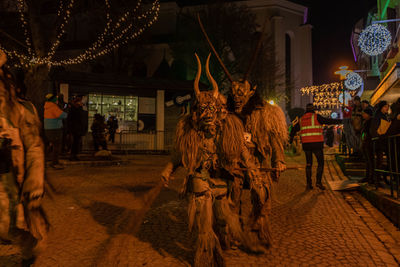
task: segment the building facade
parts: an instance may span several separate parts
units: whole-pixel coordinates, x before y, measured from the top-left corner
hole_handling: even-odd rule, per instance
[[[274,41],[275,61],[279,69],[278,72],[283,75],[278,75],[280,80],[275,83],[279,85],[275,89],[279,104],[287,113],[287,107],[291,108],[300,107],[304,108],[306,104],[312,101],[309,96],[302,96],[299,89],[313,84],[312,69],[312,26],[307,23],[308,9],[307,7],[284,0],[248,0],[246,1],[235,1],[235,5],[243,5],[249,9],[255,16],[257,25],[266,25],[266,35],[272,36]],[[152,34],[161,35],[174,35],[178,25],[174,25],[177,21],[177,14],[191,10],[198,10],[205,7],[200,5],[179,5],[174,1],[170,1],[161,4],[159,20],[155,23],[154,27],[149,30]],[[159,43],[151,47],[153,50],[150,57],[146,59],[146,63],[148,71],[148,76],[152,75],[165,56],[165,51],[167,51],[166,56],[169,62],[173,62],[173,57],[168,43]]]
[[[355,60],[359,69],[365,71],[361,74],[364,79],[364,91],[362,97],[364,99],[370,100],[371,104],[376,105],[380,100],[385,100],[391,103],[395,102],[400,96],[400,64],[399,41],[398,29],[400,24],[400,0],[378,0],[375,8],[371,9],[367,15],[356,23],[354,27],[351,42]],[[391,37],[391,43],[387,49],[381,54],[376,56],[369,56],[362,51],[358,45],[359,34],[366,28],[374,23],[378,23],[384,25],[390,33]]]

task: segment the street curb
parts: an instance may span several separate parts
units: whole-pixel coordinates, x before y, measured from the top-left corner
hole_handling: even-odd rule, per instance
[[[69,166],[94,166],[114,166],[127,165],[131,162],[128,160],[103,160],[83,161],[74,161],[64,160],[60,160],[60,163],[66,167]],[[51,164],[46,164],[47,167],[51,168],[50,165]]]
[[[392,198],[388,195],[384,193],[377,191],[374,186],[370,186],[366,184],[360,184],[358,190],[362,195],[366,199],[376,208],[381,212],[394,224],[398,227],[400,227],[400,202]],[[335,158],[338,165],[342,171],[344,176],[349,180],[350,176],[346,175],[343,170],[344,166],[343,167],[344,160],[339,156],[341,155],[336,155]]]
[[[400,202],[383,193],[376,191],[375,187],[364,184],[365,185],[361,185],[359,190],[365,198],[379,210],[387,217],[398,227],[400,227]]]

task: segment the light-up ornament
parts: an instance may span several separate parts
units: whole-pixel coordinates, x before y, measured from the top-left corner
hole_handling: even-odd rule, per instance
[[[268,103],[272,105],[274,105],[274,103],[275,105],[274,100],[269,100]]]
[[[359,37],[358,44],[362,51],[367,54],[371,56],[375,56],[380,54],[384,52],[388,47],[391,43],[392,38],[390,32],[386,27],[381,24],[372,24],[362,31]]]
[[[345,102],[344,104],[347,105],[348,105],[349,99],[350,101],[352,97],[350,93],[346,92],[345,93]],[[340,103],[342,103],[343,104],[343,93],[341,93],[338,98]]]
[[[340,75],[340,80],[342,80],[346,79],[347,74],[348,74],[352,71],[348,70],[348,66],[341,66],[338,71],[334,72],[334,74],[339,75]]]
[[[333,119],[337,119],[338,117],[338,113],[334,112],[331,114],[331,118]]]
[[[346,80],[344,81],[344,85],[345,85],[347,89],[351,90],[355,90],[362,86],[363,82],[363,80],[361,76],[357,73],[353,72],[349,72],[346,76]]]

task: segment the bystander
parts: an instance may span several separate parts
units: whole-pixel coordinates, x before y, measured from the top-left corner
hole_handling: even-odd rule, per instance
[[[72,100],[71,105],[70,112],[68,118],[68,130],[72,136],[73,140],[72,142],[70,159],[75,161],[79,160],[78,156],[77,156],[80,150],[81,141],[82,137],[86,134],[87,130],[87,126],[86,126],[84,118],[86,115],[82,107],[82,99],[79,95]]]
[[[338,124],[343,121],[339,119],[332,119],[323,117],[320,115],[315,113],[313,104],[308,104],[306,107],[306,113],[300,118],[298,123],[294,125],[290,134],[290,142],[291,144],[296,133],[300,131],[300,135],[302,144],[306,157],[306,173],[307,189],[312,189],[312,168],[313,154],[316,156],[318,164],[317,170],[316,181],[316,186],[323,190],[326,188],[322,183],[322,179],[324,166],[324,160],[323,147],[324,141],[322,125],[325,124]]]
[[[59,162],[59,155],[61,151],[61,147],[62,139],[63,131],[62,133],[63,124],[62,120],[67,118],[67,113],[60,109],[61,108],[57,105],[58,101],[58,97],[52,94],[48,94],[46,97],[46,101],[44,107],[44,124],[45,136],[47,140],[47,145],[52,144],[52,162],[51,166],[56,169],[63,169],[63,166]]]
[[[373,183],[373,152],[372,141],[370,131],[371,123],[373,114],[373,110],[372,108],[367,106],[363,111],[362,114],[363,120],[362,135],[361,140],[362,138],[362,143],[361,147],[362,147],[363,156],[366,162],[366,174],[363,180],[361,181],[364,182]]]

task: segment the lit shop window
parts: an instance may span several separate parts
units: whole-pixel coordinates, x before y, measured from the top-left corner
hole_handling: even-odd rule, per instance
[[[132,122],[137,122],[138,114],[138,96],[124,96],[110,95],[99,93],[90,93],[88,102],[89,114],[89,127],[92,123],[95,114],[98,113],[104,116],[106,121],[107,121],[109,117],[113,116],[118,119],[121,126],[125,123]]]

